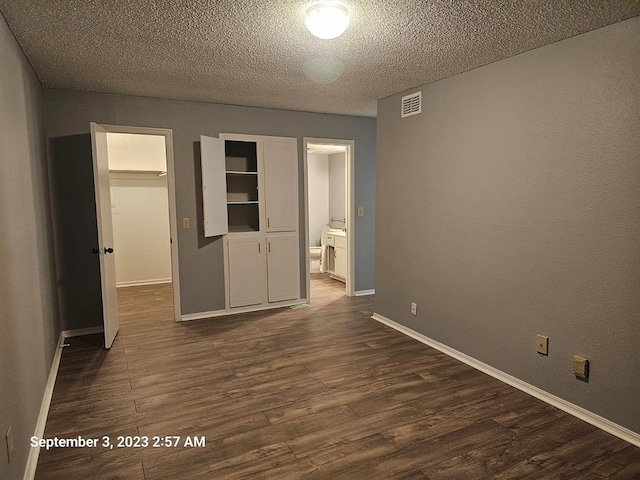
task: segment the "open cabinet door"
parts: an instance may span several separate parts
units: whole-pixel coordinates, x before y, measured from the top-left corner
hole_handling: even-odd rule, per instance
[[[110,349],[119,329],[116,283],[115,260],[113,245],[113,233],[111,205],[110,182],[107,143],[107,131],[99,125],[92,122],[91,127],[93,166],[97,220],[98,242],[98,251],[100,264],[105,348]]]
[[[202,186],[204,225],[204,233],[205,237],[219,236],[228,234],[227,193],[225,158],[225,145],[224,140],[212,137],[201,136],[201,154]]]

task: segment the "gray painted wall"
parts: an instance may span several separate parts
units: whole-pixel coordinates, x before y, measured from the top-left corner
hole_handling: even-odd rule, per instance
[[[50,159],[52,171],[56,171],[60,164],[75,165],[74,170],[66,180],[60,175],[55,199],[56,211],[75,220],[60,232],[60,237],[74,237],[66,242],[77,245],[74,249],[67,249],[66,267],[85,271],[74,273],[84,282],[69,286],[68,291],[75,299],[83,299],[82,305],[70,306],[62,320],[65,329],[86,327],[101,324],[97,259],[88,254],[96,242],[94,206],[89,194],[92,190],[89,127],[89,122],[133,126],[173,128],[176,170],[177,218],[190,217],[192,226],[190,230],[178,229],[182,314],[224,309],[223,256],[221,238],[206,239],[202,234],[199,159],[199,135],[217,136],[221,132],[297,137],[299,141],[300,181],[303,174],[302,136],[355,140],[355,204],[365,206],[366,217],[356,218],[355,227],[356,257],[356,290],[366,290],[374,287],[374,211],[376,152],[375,148],[376,120],[371,118],[342,116],[147,98],[63,90],[45,90],[46,123],[49,142],[56,147]],[[59,208],[68,194],[78,197],[65,208]],[[303,207],[300,214],[300,225],[304,225]],[[301,250],[301,265],[305,265],[303,248]],[[61,275],[73,282],[66,270]],[[301,188],[300,195],[302,200],[305,191]]]
[[[41,86],[5,22],[0,15],[0,269],[0,400],[0,479],[9,480],[22,479],[29,450],[29,438],[33,435],[59,332],[52,247],[53,242],[49,209]],[[5,445],[5,435],[10,425],[14,434],[15,453],[9,465]]]
[[[400,94],[381,100],[378,105],[378,145],[376,241],[376,312],[423,334],[630,429],[640,433],[640,241],[640,18],[635,18],[422,87],[423,114],[400,120]],[[591,359],[590,382],[576,381],[571,372],[571,358],[575,353]],[[535,350],[535,333],[549,335],[549,357],[540,357]],[[418,302],[418,316],[410,316],[410,301]]]

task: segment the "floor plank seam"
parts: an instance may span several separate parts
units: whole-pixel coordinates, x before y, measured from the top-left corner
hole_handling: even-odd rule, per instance
[[[298,460],[300,459],[295,453],[289,444],[289,442],[285,440],[284,442],[287,446],[292,455]]]
[[[145,468],[145,462],[143,461],[142,460],[141,464],[143,475],[143,480],[147,480],[147,474]]]

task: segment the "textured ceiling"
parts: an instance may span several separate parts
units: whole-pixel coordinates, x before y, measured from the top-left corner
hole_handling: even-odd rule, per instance
[[[351,16],[351,25],[344,35],[331,41],[314,38],[304,27],[304,12],[312,1],[186,0],[0,0],[0,9],[44,86],[135,95],[318,112],[376,116],[376,99],[481,66],[556,41],[639,15],[640,0],[442,0],[408,1],[344,0]]]

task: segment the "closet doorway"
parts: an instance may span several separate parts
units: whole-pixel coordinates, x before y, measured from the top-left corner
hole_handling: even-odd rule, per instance
[[[304,175],[306,220],[305,225],[306,278],[307,298],[310,302],[314,296],[341,295],[354,296],[354,274],[353,183],[353,160],[354,142],[349,140],[311,138],[305,137],[303,141],[304,157]]]
[[[92,124],[94,145],[95,179],[101,183],[97,197],[99,231],[106,242],[100,249],[105,327],[105,345],[108,349],[115,338],[120,323],[147,321],[154,322],[179,318],[179,292],[177,262],[177,239],[172,137],[171,130],[146,128],[111,126]]]

